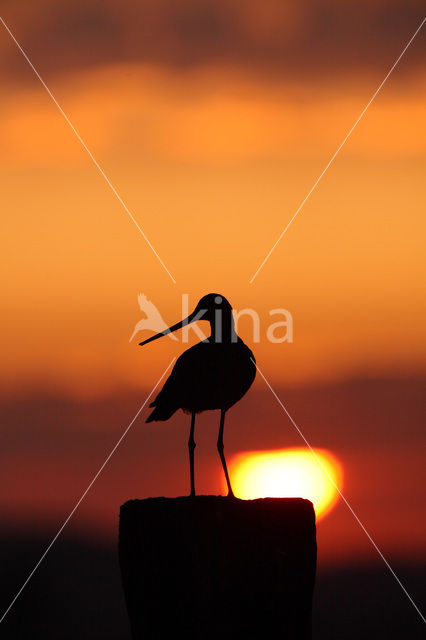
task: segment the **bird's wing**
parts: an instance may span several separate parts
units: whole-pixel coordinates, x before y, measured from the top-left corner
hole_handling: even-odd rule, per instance
[[[154,331],[158,333],[162,332],[168,328],[155,304],[149,300],[147,298],[145,294],[140,293],[138,296],[138,300],[140,308],[146,315],[151,324],[150,328]],[[170,333],[166,335],[168,335],[172,340],[177,341],[176,335]]]
[[[144,293],[139,293],[138,296],[138,303],[142,311],[145,311],[146,304],[148,303],[148,300]]]

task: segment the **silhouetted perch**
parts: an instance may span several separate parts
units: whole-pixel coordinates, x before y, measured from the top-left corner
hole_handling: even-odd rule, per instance
[[[120,520],[119,550],[122,581],[134,639],[168,639],[183,634],[185,639],[217,639],[278,638],[296,640],[311,638],[311,608],[316,566],[315,514],[311,502],[297,498],[271,498],[246,501],[214,496],[156,498],[129,501],[121,507]]]

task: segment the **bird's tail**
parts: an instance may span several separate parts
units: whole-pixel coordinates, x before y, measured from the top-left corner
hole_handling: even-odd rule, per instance
[[[151,402],[150,407],[155,406],[154,411],[150,414],[146,420],[146,424],[152,421],[164,421],[169,419],[176,411],[178,407],[166,407],[161,405],[157,406]]]

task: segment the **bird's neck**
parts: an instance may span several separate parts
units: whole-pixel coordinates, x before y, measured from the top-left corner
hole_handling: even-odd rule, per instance
[[[214,318],[210,319],[211,333],[209,340],[210,342],[221,343],[234,343],[238,341],[238,337],[235,331],[234,321],[232,311],[228,312],[223,312],[223,310],[217,310],[215,314]]]

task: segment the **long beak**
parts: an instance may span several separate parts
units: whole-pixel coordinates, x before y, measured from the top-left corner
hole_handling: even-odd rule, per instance
[[[175,331],[176,331],[189,324],[193,322],[201,319],[204,314],[204,310],[201,312],[196,309],[196,310],[183,320],[166,329],[162,332],[155,335],[140,343],[139,342],[139,346],[142,346]]]

